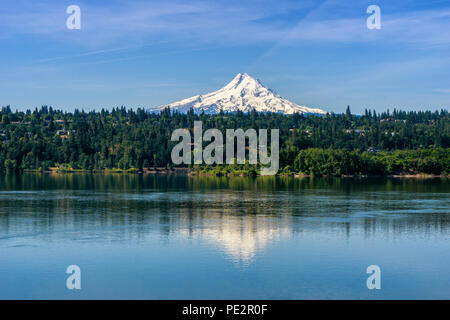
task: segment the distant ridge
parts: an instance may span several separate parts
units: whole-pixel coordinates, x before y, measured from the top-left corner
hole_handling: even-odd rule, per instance
[[[327,114],[327,112],[321,109],[300,106],[288,100],[281,97],[271,89],[265,87],[257,80],[245,73],[238,73],[235,78],[224,87],[216,91],[206,94],[198,95],[156,108],[148,110],[154,112],[159,112],[168,107],[172,110],[176,110],[180,112],[185,113],[192,108],[197,113],[215,114],[223,110],[223,112],[235,112],[239,111],[248,112],[254,110],[260,112],[267,112],[287,114],[300,113]]]

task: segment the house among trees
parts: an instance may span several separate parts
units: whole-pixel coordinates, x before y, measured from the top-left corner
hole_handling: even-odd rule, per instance
[[[350,134],[353,133],[359,134],[360,136],[364,136],[366,134],[366,130],[358,129],[347,129],[345,132]]]
[[[69,137],[71,133],[71,131],[69,130],[57,130],[56,133],[61,139],[65,139],[69,138]]]

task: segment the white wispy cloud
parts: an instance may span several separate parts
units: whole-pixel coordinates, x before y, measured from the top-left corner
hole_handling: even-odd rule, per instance
[[[259,0],[245,1],[210,1],[198,0],[189,2],[181,1],[109,1],[100,5],[85,1],[79,2],[82,12],[82,28],[79,32],[66,30],[65,23],[67,16],[65,9],[70,3],[66,1],[40,1],[39,3],[20,0],[0,11],[0,38],[7,39],[29,34],[92,47],[99,47],[116,43],[131,43],[160,39],[189,42],[206,42],[226,44],[240,44],[271,41],[279,44],[290,44],[305,41],[360,42],[374,41],[396,42],[426,45],[450,45],[450,8],[438,10],[410,10],[408,6],[399,10],[382,10],[382,30],[367,30],[366,25],[367,15],[362,1],[354,1],[350,4],[340,1],[308,1],[294,2],[282,0],[276,2]],[[283,23],[283,19],[278,16],[299,12],[299,22]]]
[[[371,30],[366,27],[366,21],[368,17],[362,11],[360,16],[348,17],[344,15],[338,18],[329,16],[326,12],[331,11],[327,2],[311,14],[289,30],[280,41],[286,44],[302,40],[312,41],[357,42],[380,41],[387,43],[395,42],[402,43],[415,43],[433,45],[446,45],[450,44],[450,8],[445,10],[428,10],[408,11],[408,10],[385,13],[381,10],[381,30]]]

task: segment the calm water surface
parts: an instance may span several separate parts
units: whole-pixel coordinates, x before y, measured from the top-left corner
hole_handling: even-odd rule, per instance
[[[26,174],[19,176],[0,176],[0,299],[298,299],[450,299],[450,179],[349,179],[237,178],[83,174],[50,175]],[[73,264],[80,266],[82,275],[82,290],[66,290],[66,267]],[[368,290],[366,286],[366,267],[373,264],[381,266],[381,290]]]

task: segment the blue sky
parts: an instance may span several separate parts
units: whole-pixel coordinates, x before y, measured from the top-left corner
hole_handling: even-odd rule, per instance
[[[395,108],[410,110],[450,108],[450,1],[429,0],[417,1],[398,0],[380,1],[305,0],[289,1],[249,0],[151,1],[105,0],[74,1],[56,0],[30,1],[17,0],[0,2],[0,104],[21,110],[47,105],[66,110],[81,108],[88,110],[124,105],[128,107],[155,107],[197,94],[210,92],[224,86],[239,72],[246,72],[283,96],[299,104],[342,113],[348,104],[354,113],[362,113],[365,107],[382,111]],[[73,3],[81,8],[81,30],[68,30],[66,26],[66,8]],[[370,30],[366,27],[367,7],[376,3],[381,9],[381,30]]]

